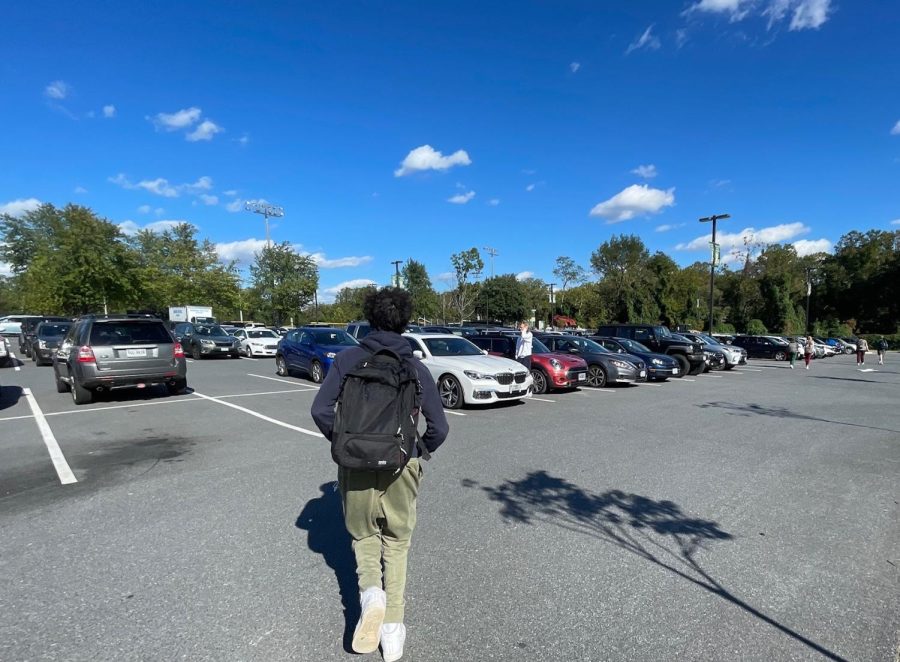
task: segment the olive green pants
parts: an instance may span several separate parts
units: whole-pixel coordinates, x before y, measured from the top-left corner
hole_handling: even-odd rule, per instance
[[[384,588],[386,595],[385,623],[403,622],[408,551],[416,521],[416,500],[423,473],[418,459],[412,459],[400,473],[353,470],[339,467],[338,481],[341,493],[346,528],[350,535],[356,560],[360,592],[374,586]]]

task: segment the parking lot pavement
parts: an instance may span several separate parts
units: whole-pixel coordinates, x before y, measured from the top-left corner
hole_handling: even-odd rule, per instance
[[[758,360],[741,369],[658,384],[549,394],[488,409],[466,409],[450,417],[451,437],[427,466],[410,562],[407,658],[413,660],[489,659],[494,660],[711,660],[890,659],[900,631],[898,473],[900,469],[900,418],[896,413],[900,361],[862,373],[849,356],[815,361],[809,371]],[[342,527],[330,453],[308,414],[316,386],[301,377],[278,378],[271,360],[210,360],[189,364],[190,393],[171,397],[159,392],[122,391],[80,408],[55,390],[50,367],[0,370],[0,576],[5,608],[0,616],[0,659],[81,659],[326,660],[344,659],[345,608],[355,600],[352,552]],[[62,484],[43,431],[24,391],[28,388],[77,483]]]

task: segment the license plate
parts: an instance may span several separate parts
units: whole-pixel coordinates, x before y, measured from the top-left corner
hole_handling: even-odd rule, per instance
[[[580,381],[586,381],[587,379],[587,374],[585,373],[578,373],[577,376],[577,380]]]
[[[672,370],[672,374],[678,374],[679,372],[679,368],[673,368]]]
[[[131,358],[146,357],[146,349],[126,349],[126,357]]]
[[[645,377],[646,375],[646,371],[642,370],[641,372],[640,370],[640,377]]]

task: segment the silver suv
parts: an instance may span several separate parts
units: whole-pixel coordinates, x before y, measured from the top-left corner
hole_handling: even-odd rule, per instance
[[[91,403],[94,393],[123,388],[142,388],[158,384],[164,384],[171,395],[183,392],[186,387],[186,363],[183,349],[159,319],[144,317],[114,316],[85,316],[74,323],[52,359],[58,393],[70,391],[76,404]]]

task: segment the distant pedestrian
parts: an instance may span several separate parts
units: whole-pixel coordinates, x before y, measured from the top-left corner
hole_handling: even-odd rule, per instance
[[[532,354],[533,336],[526,321],[522,321],[519,325],[520,336],[517,338],[515,359],[530,371],[532,362]]]
[[[859,366],[865,364],[865,355],[869,349],[867,341],[863,338],[857,338],[857,365]]]
[[[790,364],[790,368],[794,369],[795,365],[795,361],[800,352],[799,344],[796,338],[792,337],[789,343]]]
[[[883,336],[876,342],[876,347],[880,365],[884,365],[884,361],[885,353],[888,348],[888,343]]]
[[[815,352],[815,345],[813,340],[811,336],[807,336],[804,345],[804,357],[806,369],[809,370],[810,362]]]
[[[352,648],[357,653],[373,653],[380,644],[385,662],[401,659],[406,636],[404,616],[408,550],[416,521],[416,500],[424,473],[418,457],[428,458],[444,441],[449,429],[436,384],[427,367],[413,356],[411,346],[402,335],[411,318],[412,304],[408,291],[387,286],[366,296],[363,308],[372,330],[358,346],[338,353],[312,405],[312,418],[325,437],[332,442],[332,456],[339,463],[338,483],[342,498],[344,523],[351,537],[360,591],[361,615],[353,635]],[[425,416],[426,430],[421,439],[416,431],[419,413]],[[384,433],[384,427],[391,427],[392,433]]]

